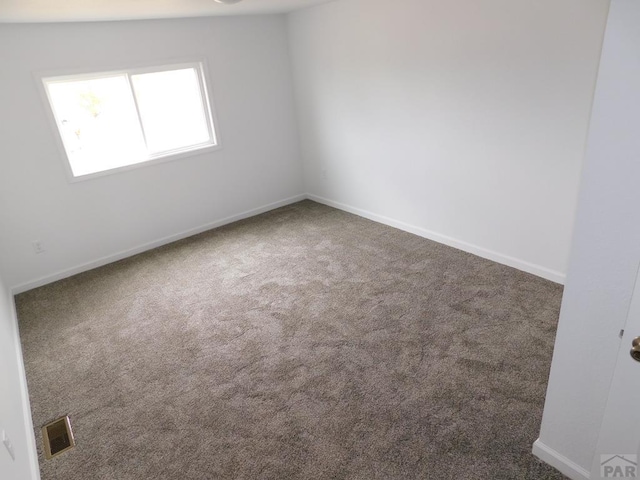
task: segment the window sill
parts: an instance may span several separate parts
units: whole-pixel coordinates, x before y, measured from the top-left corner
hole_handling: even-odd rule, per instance
[[[140,168],[148,167],[159,164],[174,161],[193,156],[205,154],[221,149],[221,144],[215,144],[211,145],[201,145],[185,149],[167,152],[142,159],[135,163],[97,172],[79,175],[75,176],[72,172],[68,162],[66,162],[68,167],[68,176],[71,183],[81,182],[87,180],[120,173]]]

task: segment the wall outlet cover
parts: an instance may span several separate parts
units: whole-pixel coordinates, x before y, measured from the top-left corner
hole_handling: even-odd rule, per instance
[[[10,439],[6,433],[6,431],[2,430],[2,441],[13,461],[15,461],[15,450],[13,445]]]

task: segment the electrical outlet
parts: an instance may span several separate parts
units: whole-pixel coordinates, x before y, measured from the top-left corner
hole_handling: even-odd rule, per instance
[[[32,242],[32,245],[35,253],[37,254],[41,254],[45,252],[45,249],[43,244],[41,240],[36,240]]]
[[[2,441],[13,461],[15,461],[15,452],[14,447],[12,443],[5,430],[2,430]]]

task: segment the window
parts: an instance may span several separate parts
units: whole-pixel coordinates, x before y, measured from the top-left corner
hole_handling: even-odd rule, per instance
[[[73,178],[81,177],[161,159],[169,159],[218,146],[207,94],[202,63],[193,63],[161,67],[58,77],[46,77],[42,79]]]

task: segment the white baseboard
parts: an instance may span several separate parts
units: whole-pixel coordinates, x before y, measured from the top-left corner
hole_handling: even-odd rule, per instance
[[[553,449],[544,444],[539,438],[533,445],[533,454],[541,460],[555,468],[568,477],[573,480],[586,480],[590,479],[590,472],[575,463]]]
[[[23,411],[23,423],[25,431],[27,444],[26,449],[30,470],[30,480],[41,480],[40,472],[31,408],[25,369],[24,364],[17,315],[14,298],[11,297],[10,305],[11,309],[10,313],[13,330],[13,341],[16,351],[20,389],[21,404]]]
[[[182,232],[165,237],[155,241],[151,242],[110,255],[105,256],[93,261],[89,262],[12,287],[11,290],[14,295],[90,270],[167,244],[222,226],[285,206],[294,203],[307,199],[306,195],[300,194],[228,217]]]
[[[444,235],[361,209],[312,194],[301,194],[253,209],[182,232],[92,261],[12,287],[13,294],[17,294],[129,257],[200,233],[303,200],[308,199],[411,233],[461,250],[544,278],[560,284],[564,284],[565,275],[559,272],[515,258],[511,257]]]
[[[534,264],[496,252],[450,237],[387,217],[312,194],[307,194],[308,199],[384,224],[458,249],[535,275],[560,284],[564,284],[566,278],[565,274]]]

